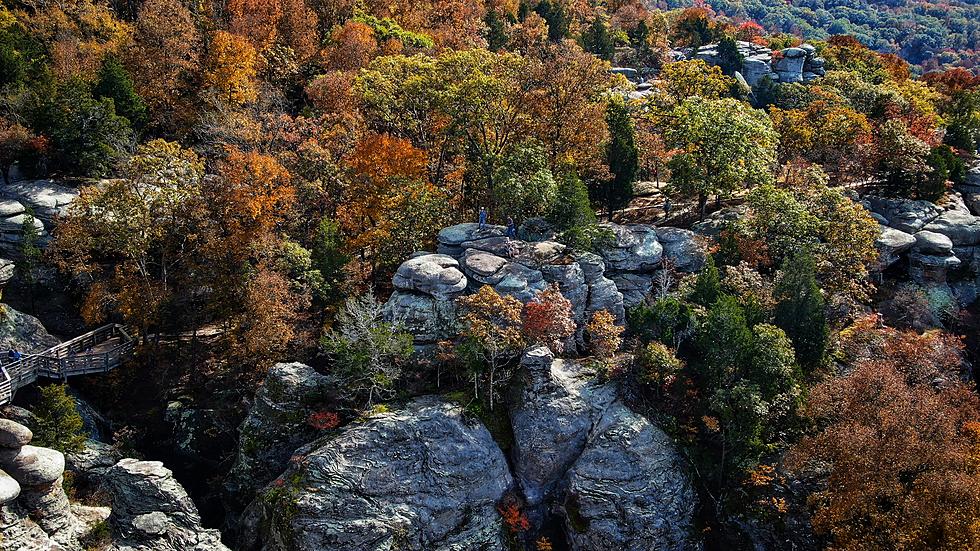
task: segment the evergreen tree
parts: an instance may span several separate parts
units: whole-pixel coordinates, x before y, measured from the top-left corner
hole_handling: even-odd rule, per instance
[[[825,313],[825,302],[815,276],[815,264],[812,255],[801,253],[785,261],[782,268],[782,275],[774,290],[774,297],[777,301],[774,313],[774,321],[789,337],[792,341],[798,363],[803,366],[814,367],[822,363],[829,336],[829,331]]]
[[[490,51],[498,51],[506,46],[508,39],[505,22],[503,18],[498,14],[496,10],[490,9],[485,16],[487,46]]]
[[[728,76],[734,76],[736,71],[740,71],[742,63],[743,57],[739,52],[735,40],[727,35],[718,43],[719,66],[724,74]]]
[[[777,103],[779,96],[779,85],[771,79],[769,75],[766,75],[757,82],[753,89],[752,96],[753,100],[752,105],[759,109],[765,109]]]
[[[20,247],[20,258],[15,266],[21,280],[26,286],[30,296],[32,314],[35,309],[35,287],[39,278],[42,252],[38,245],[39,237],[36,220],[31,209],[27,209],[22,225],[22,233]]]
[[[712,256],[707,256],[705,265],[698,275],[690,300],[695,303],[707,307],[711,306],[721,295],[721,288],[719,271]]]
[[[66,392],[68,386],[61,384],[54,384],[40,388],[40,399],[33,412],[38,420],[33,428],[33,445],[55,449],[64,453],[72,452],[81,450],[84,445],[85,437],[83,430],[83,421],[74,401]]]
[[[588,195],[588,190],[582,181],[573,173],[568,173],[560,178],[555,199],[546,219],[561,233],[575,228],[582,228],[596,224],[596,216]]]
[[[132,79],[127,71],[115,56],[107,56],[101,65],[97,80],[93,88],[93,95],[97,98],[107,98],[112,100],[117,114],[126,118],[134,128],[142,128],[147,120],[147,112],[145,104],[136,92]]]
[[[536,5],[534,11],[545,20],[548,25],[548,37],[550,41],[557,42],[567,37],[569,32],[570,22],[570,17],[564,8],[560,3],[549,0],[543,0]]]
[[[753,336],[746,320],[744,311],[735,298],[722,294],[709,308],[707,317],[700,328],[696,342],[701,362],[701,375],[706,389],[728,388],[738,379],[742,369],[750,359],[753,342]]]
[[[607,182],[602,193],[610,219],[614,211],[627,205],[633,196],[633,185],[637,178],[639,171],[639,162],[635,128],[631,116],[629,108],[621,98],[611,100],[607,108],[606,119],[610,136],[609,141],[606,146],[606,159],[613,178]]]
[[[601,59],[612,61],[615,51],[615,41],[604,18],[598,14],[587,29],[583,31],[580,38],[583,49],[594,54]]]

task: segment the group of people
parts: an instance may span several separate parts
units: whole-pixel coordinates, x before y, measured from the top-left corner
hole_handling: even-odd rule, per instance
[[[517,236],[517,232],[516,225],[512,217],[507,217],[507,225],[505,234],[507,238],[515,239]],[[485,207],[481,206],[479,212],[479,229],[483,229],[487,226],[488,213]]]

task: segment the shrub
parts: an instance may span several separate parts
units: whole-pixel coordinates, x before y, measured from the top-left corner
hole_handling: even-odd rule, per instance
[[[34,432],[33,445],[55,449],[64,453],[78,451],[83,448],[86,438],[83,428],[83,421],[74,401],[67,393],[67,386],[56,384],[40,388],[40,399],[34,411],[37,421]]]

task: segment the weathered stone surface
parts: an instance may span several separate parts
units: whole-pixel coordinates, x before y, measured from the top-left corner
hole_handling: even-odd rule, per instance
[[[585,449],[567,474],[563,511],[566,517],[566,535],[572,550],[618,549],[641,550],[683,550],[692,548],[693,544],[689,541],[692,515],[696,506],[696,497],[683,469],[683,462],[669,438],[660,430],[619,402],[613,402],[592,429]]]
[[[502,277],[497,275],[507,263],[506,259],[493,254],[475,249],[467,249],[462,256],[462,265],[465,273],[470,277],[483,284],[488,284],[492,285],[498,283]]]
[[[31,519],[37,523],[52,539],[69,548],[74,547],[79,524],[72,512],[68,498],[62,486],[63,481],[60,475],[56,480],[48,484],[36,486],[27,486],[21,482],[21,494],[17,501],[30,515]]]
[[[657,237],[662,246],[665,258],[670,261],[674,269],[686,273],[694,273],[699,271],[703,268],[706,257],[705,247],[699,242],[695,233],[690,230],[668,227],[657,228]]]
[[[957,211],[948,211],[939,216],[926,225],[923,229],[945,235],[950,238],[954,246],[968,246],[980,244],[980,218],[971,214],[956,210]]]
[[[11,260],[0,258],[0,287],[5,285],[14,277],[16,269],[15,262]]]
[[[36,180],[34,181],[21,181],[13,182],[9,185],[0,186],[0,196],[17,201],[32,208],[38,218],[47,222],[52,222],[56,216],[65,214],[69,205],[78,197],[79,191],[75,188],[64,186],[49,180]]]
[[[303,458],[295,463],[249,507],[249,529],[260,532],[258,538],[247,532],[242,539],[244,548],[274,551],[421,550],[506,549],[501,519],[494,506],[513,482],[504,457],[486,429],[477,421],[464,418],[461,408],[429,396],[412,401],[403,410],[376,415],[349,427],[334,438],[312,444],[303,450]]]
[[[602,248],[599,253],[605,261],[607,269],[618,271],[652,271],[659,267],[663,257],[663,247],[657,239],[657,232],[653,227],[639,224],[623,226],[611,224],[606,226],[610,229],[615,237],[614,242],[607,246]]]
[[[918,252],[928,255],[949,256],[952,252],[953,244],[948,236],[930,231],[924,230],[914,234],[915,243],[914,247]]]
[[[509,411],[514,432],[513,462],[516,478],[529,503],[533,521],[539,521],[543,506],[555,500],[562,505],[567,537],[572,549],[686,549],[696,498],[684,470],[682,460],[665,434],[618,401],[614,384],[599,382],[594,374],[576,362],[556,360],[547,348],[539,347],[527,352],[522,359],[522,390]]]
[[[31,439],[33,438],[33,434],[29,428],[12,420],[6,419],[0,419],[0,447],[7,448],[19,448],[30,443]]]
[[[120,453],[111,445],[87,438],[82,449],[76,452],[71,452],[65,455],[66,465],[66,470],[73,472],[76,476],[91,482],[101,482],[101,477],[122,458]]]
[[[19,350],[22,354],[40,352],[60,343],[59,339],[49,334],[37,318],[18,311],[4,304],[0,304],[0,353],[6,354],[9,349]]]
[[[0,551],[68,551],[65,547],[51,538],[33,521],[29,517],[26,511],[14,503],[0,507]]]
[[[613,386],[594,384],[594,374],[584,372],[578,364],[555,359],[547,347],[537,347],[527,352],[521,360],[523,385],[520,399],[515,402],[510,412],[514,436],[513,459],[515,475],[527,501],[532,508],[544,503],[546,499],[553,496],[556,486],[584,449],[590,431],[601,413],[616,398]]]
[[[221,543],[219,532],[201,527],[199,512],[184,489],[173,477],[172,472],[157,461],[140,461],[133,459],[123,459],[108,471],[105,478],[105,485],[112,498],[112,514],[110,519],[115,539],[112,549],[122,551],[227,551],[227,547]]]
[[[429,295],[395,292],[391,296],[385,306],[385,313],[386,319],[400,323],[406,332],[413,334],[416,344],[431,344],[451,336],[456,325],[456,307],[453,300],[435,298]]]
[[[0,506],[6,505],[14,500],[19,496],[21,489],[19,483],[4,471],[0,470]]]
[[[643,302],[654,286],[655,273],[611,272],[609,277],[623,296],[623,303],[626,308],[631,308]]]
[[[943,209],[928,201],[877,197],[878,196],[866,196],[862,202],[866,208],[884,217],[888,222],[889,226],[907,233],[914,234],[943,213]]]
[[[448,227],[441,230],[437,236],[438,246],[437,252],[441,254],[447,254],[451,256],[456,256],[462,253],[460,246],[463,242],[473,241],[490,237],[505,237],[506,229],[504,226],[488,225],[481,229],[477,223],[464,223]]]
[[[437,298],[452,298],[462,293],[466,289],[467,281],[460,269],[458,261],[450,256],[438,254],[429,254],[412,258],[404,262],[397,270],[392,281],[396,289],[430,295]]]
[[[898,261],[901,253],[908,251],[916,242],[916,238],[909,234],[893,228],[881,226],[881,233],[876,241],[875,245],[879,253],[879,258],[878,269],[882,270],[892,265]]]
[[[52,449],[26,445],[16,450],[7,448],[0,451],[0,466],[23,487],[43,486],[51,484],[60,478],[65,469],[65,459],[62,453]]]
[[[245,419],[239,429],[239,444],[234,463],[224,483],[225,493],[234,509],[241,510],[252,498],[256,490],[261,487],[281,473],[294,450],[313,439],[318,432],[307,424],[307,418],[316,404],[327,402],[335,397],[336,382],[333,378],[319,374],[311,367],[301,363],[277,363],[269,371],[253,402]]]

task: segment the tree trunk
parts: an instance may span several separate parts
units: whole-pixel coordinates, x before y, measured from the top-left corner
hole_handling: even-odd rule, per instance
[[[699,212],[699,221],[703,221],[705,217],[706,213],[706,207],[708,198],[706,193],[701,193],[698,198]]]

